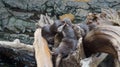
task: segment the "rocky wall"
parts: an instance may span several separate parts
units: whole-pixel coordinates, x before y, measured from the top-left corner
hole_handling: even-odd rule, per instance
[[[101,10],[101,8],[112,8],[120,12],[120,0],[91,0],[88,2],[83,2],[83,0],[78,2],[75,0],[0,0],[0,40],[12,41],[17,38],[20,39],[21,42],[28,44],[32,44],[33,42],[33,36],[35,29],[35,24],[39,19],[40,14],[45,14],[47,13],[51,18],[55,19],[59,19],[59,16],[68,13],[73,13],[71,14],[75,15],[75,21],[73,21],[77,23],[84,22],[86,15],[90,12],[95,12],[99,13]],[[105,67],[110,67],[112,63],[106,64],[102,63],[101,65]],[[112,62],[109,60],[104,60],[104,62]],[[1,66],[1,62],[0,64]]]
[[[0,0],[0,40],[7,40],[12,41],[17,38],[21,40],[21,42],[31,44],[33,43],[33,34],[35,30],[35,24],[39,19],[40,14],[46,14],[46,13],[51,17],[55,19],[57,18],[58,19],[60,15],[62,15],[68,13],[73,13],[71,14],[75,15],[75,21],[73,21],[79,23],[84,21],[86,15],[90,12],[100,12],[101,10],[101,8],[112,8],[118,11],[120,11],[120,0],[91,0],[88,2],[84,2],[83,0],[78,2],[75,0]]]

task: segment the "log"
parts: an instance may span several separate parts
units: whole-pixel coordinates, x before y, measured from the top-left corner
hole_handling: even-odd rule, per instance
[[[28,45],[23,43],[20,43],[19,39],[17,39],[12,42],[4,41],[0,41],[0,59],[5,63],[9,64],[13,64],[18,67],[26,67],[24,66],[32,67],[36,67],[36,64],[34,56],[34,50],[32,45]]]
[[[52,57],[50,53],[50,52],[47,41],[42,37],[41,33],[41,29],[39,28],[35,31],[34,36],[34,41],[33,45],[35,50],[35,56],[37,64],[37,67],[53,67],[52,61]]]
[[[9,61],[12,63],[17,63],[16,66],[19,67],[29,66],[30,67],[36,67],[36,64],[34,56],[34,50],[32,45],[28,45],[23,43],[19,43],[21,42],[17,39],[12,42],[4,41],[0,41],[0,49],[1,47],[0,52],[0,56],[2,56],[8,59],[6,60]],[[82,44],[81,45],[82,39],[83,38],[80,38],[78,43],[78,47],[76,51],[69,55],[67,58],[63,59],[61,64],[60,67],[71,67],[76,66],[74,67],[79,67],[81,66],[80,63],[81,65],[80,61],[81,59],[85,60],[82,58],[85,58]],[[99,57],[92,56],[92,59],[94,59],[94,57],[96,57],[95,58],[94,62],[92,60],[88,65],[93,65],[91,66],[95,65],[93,64],[95,62],[97,63],[96,66],[97,65],[102,61],[97,60],[100,59],[102,60],[104,59],[104,58],[104,55],[102,58],[103,58],[103,59],[100,57]],[[39,46],[37,45],[38,46],[33,46],[36,48]],[[39,58],[36,58],[36,60],[39,60]],[[13,61],[15,62],[11,62],[11,60]],[[37,55],[38,57],[40,56],[38,55]],[[17,59],[15,58],[18,57]],[[90,61],[89,59],[88,61]],[[37,64],[39,64],[38,62]],[[4,61],[4,58],[3,59]]]
[[[104,53],[101,53],[101,55],[97,57],[97,54],[91,56],[87,58],[83,59],[80,61],[81,67],[98,67],[99,64],[106,58],[108,54]]]
[[[33,46],[31,45],[26,44],[22,43],[21,44],[19,39],[15,39],[13,42],[5,41],[0,41],[0,47],[9,48],[14,49],[27,51],[31,53],[35,52],[34,51]]]

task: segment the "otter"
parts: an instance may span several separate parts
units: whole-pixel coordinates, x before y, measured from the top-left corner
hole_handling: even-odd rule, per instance
[[[55,20],[53,24],[52,25],[48,24],[42,27],[42,35],[47,41],[50,47],[52,47],[54,44],[54,38],[57,33],[57,28],[63,24],[60,20]]]
[[[55,33],[54,35],[50,30],[51,25],[44,25],[46,26],[42,27],[42,37],[46,39],[49,45],[48,45],[51,50],[54,43],[54,37]]]
[[[51,25],[50,30],[51,32],[55,34],[58,33],[57,30],[58,27],[64,24],[61,20],[55,20],[53,24]]]
[[[55,67],[59,67],[60,62],[62,58],[66,58],[68,55],[69,54],[74,51],[76,50],[77,44],[77,38],[73,29],[71,25],[68,24],[68,20],[66,24],[66,20],[64,20],[64,24],[57,29],[59,31],[57,32],[62,32],[63,36],[62,40],[58,47],[53,51],[56,56],[57,54]]]

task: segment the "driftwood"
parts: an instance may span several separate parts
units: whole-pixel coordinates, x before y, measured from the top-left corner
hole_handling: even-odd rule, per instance
[[[11,60],[8,61],[11,61],[12,60],[16,62],[13,63],[17,62],[15,63],[20,64],[15,66],[19,67],[23,66],[21,67],[27,66],[32,67],[36,67],[35,58],[34,57],[34,53],[33,46],[31,45],[29,45],[21,43],[20,42],[18,39],[12,42],[2,41],[0,41],[0,48],[3,48],[1,49],[0,50],[0,55],[2,56],[3,55],[6,59],[6,57],[11,59]],[[77,50],[72,54],[70,54],[67,58],[63,59],[61,64],[60,67],[75,67],[73,66],[77,67],[80,67],[81,65],[80,64],[80,60],[84,58],[85,58],[84,53],[81,42],[82,42],[82,39],[79,39],[78,46]],[[16,59],[15,58],[17,57],[20,56],[20,58]],[[92,62],[89,64],[94,64],[94,62]],[[95,62],[99,62],[99,60],[95,61]],[[100,57],[96,57],[95,59],[99,58]],[[22,60],[19,59],[26,59],[21,61]],[[10,58],[11,57],[12,57],[14,58]],[[16,56],[14,57],[12,56]],[[23,54],[25,55],[22,55]]]
[[[51,56],[50,52],[47,41],[42,37],[41,32],[41,28],[39,28],[35,31],[34,36],[34,41],[33,45],[35,50],[35,56],[37,64],[37,67],[53,67],[52,60],[52,54]]]
[[[93,31],[91,32],[89,32],[86,36],[83,41],[84,43],[85,52],[88,56],[89,55],[95,52],[102,52],[100,51],[108,53],[114,56],[115,66],[118,67],[119,67],[120,61],[120,51],[119,53],[120,47],[119,42],[120,36],[119,38],[120,33],[119,29],[120,27],[117,26],[120,26],[120,16],[119,16],[117,11],[114,10],[109,8],[110,9],[102,9],[102,13],[99,14],[91,13],[87,16],[86,22],[91,30]],[[100,48],[102,47],[104,46],[104,48]],[[96,49],[93,48],[95,47]],[[91,49],[93,50],[88,50]],[[86,45],[87,44],[89,45]],[[87,50],[89,51],[86,51]]]
[[[36,61],[35,63],[34,53],[33,46],[32,45],[28,45],[23,43],[19,43],[21,42],[17,39],[12,42],[4,41],[0,41],[0,59],[4,61],[4,62],[8,62],[8,65],[10,61],[10,65],[12,62],[12,64],[16,63],[16,65],[14,66],[21,67],[27,66],[30,67],[36,67]]]
[[[15,39],[13,42],[5,41],[0,41],[0,47],[9,48],[19,50],[23,50],[33,54],[34,50],[32,45],[28,45],[23,43],[20,43],[19,39]]]
[[[94,55],[88,58],[83,59],[80,61],[81,67],[98,67],[99,64],[106,58],[108,54],[104,53],[101,54],[101,55],[97,57],[97,54]]]

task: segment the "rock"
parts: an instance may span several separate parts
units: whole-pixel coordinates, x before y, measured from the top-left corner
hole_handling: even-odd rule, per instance
[[[48,8],[45,10],[49,13],[52,13],[54,9],[52,8]]]
[[[74,14],[76,18],[75,21],[76,22],[81,22],[83,21],[85,17],[88,12],[100,12],[101,10],[101,8],[109,7],[113,7],[115,9],[119,10],[120,6],[119,8],[120,2],[119,0],[91,0],[88,2],[76,2],[73,0],[74,1],[66,0],[62,1],[62,0],[34,0],[35,1],[31,0],[21,0],[23,1],[17,0],[0,0],[0,18],[5,20],[0,21],[2,23],[1,25],[1,29],[4,29],[4,27],[9,26],[8,29],[8,30],[12,31],[16,31],[14,30],[18,31],[14,33],[23,33],[23,35],[26,31],[27,34],[33,32],[35,29],[34,22],[37,22],[39,20],[39,16],[42,12],[43,14],[47,13],[52,17],[56,16],[57,18],[60,15],[68,13],[70,13]],[[11,19],[11,17],[14,17],[12,16],[16,17]],[[32,25],[34,26],[29,26]],[[6,9],[7,7],[7,11]],[[12,28],[9,28],[10,27]],[[13,29],[14,28],[16,29]]]
[[[0,31],[4,31],[3,30],[0,25]]]
[[[87,16],[88,12],[87,10],[82,9],[78,9],[76,14],[74,15],[81,16]]]
[[[67,6],[68,6],[76,8],[87,9],[89,8],[89,5],[85,2],[73,2],[75,1],[71,2],[73,1],[69,2],[68,1]]]
[[[21,0],[23,1],[17,0],[4,0],[4,2],[8,4],[12,7],[15,7],[23,9],[34,10],[40,10],[40,5],[41,5],[47,1],[48,0]],[[14,4],[14,5],[13,6],[13,4]]]
[[[21,12],[11,11],[11,12],[14,16],[20,18],[18,19],[22,19],[25,20],[34,15],[34,13],[29,13]],[[28,19],[28,21],[29,21],[29,20]]]
[[[73,0],[74,1],[66,0],[48,0],[50,1],[46,0],[21,0],[23,1],[17,0],[0,0],[0,17],[2,21],[0,21],[1,23],[1,31],[3,30],[7,32],[8,33],[19,33],[26,34],[32,36],[33,36],[33,33],[35,29],[35,21],[36,23],[39,19],[39,15],[42,13],[44,14],[46,13],[52,17],[58,17],[60,15],[68,13],[71,13],[75,15],[75,21],[73,22],[81,22],[85,19],[85,15],[86,16],[88,12],[98,12],[102,11],[99,9],[103,7],[107,7],[109,6],[114,8],[118,10],[120,8],[118,3],[120,3],[119,0],[91,0],[88,2],[76,2]],[[5,30],[6,29],[8,30]]]
[[[120,2],[120,0],[107,0],[105,1],[112,2]]]
[[[12,17],[9,19],[9,22],[6,24],[5,25],[3,24],[4,25],[4,31],[5,33],[4,33],[5,35],[2,34],[1,32],[0,35],[3,35],[4,37],[3,37],[3,40],[9,40],[9,41],[12,41],[17,38],[21,40],[21,42],[28,43],[28,44],[32,44],[33,43],[33,35],[35,30],[35,24],[34,23],[30,23],[30,22],[25,22],[26,21],[20,20],[15,18],[15,17]],[[21,33],[25,35],[21,35]],[[28,35],[26,36],[26,35]],[[13,35],[12,34],[13,34]],[[32,36],[32,37],[31,37]],[[32,38],[32,39],[31,39]]]
[[[11,16],[8,12],[4,7],[0,7],[0,20],[7,18],[10,16]]]
[[[27,44],[33,44],[33,37],[28,36],[30,35],[20,34],[14,34],[4,33],[0,33],[0,37],[3,37],[2,38],[2,40],[13,41],[16,39],[20,39],[20,42]],[[0,39],[1,41],[1,38]]]

